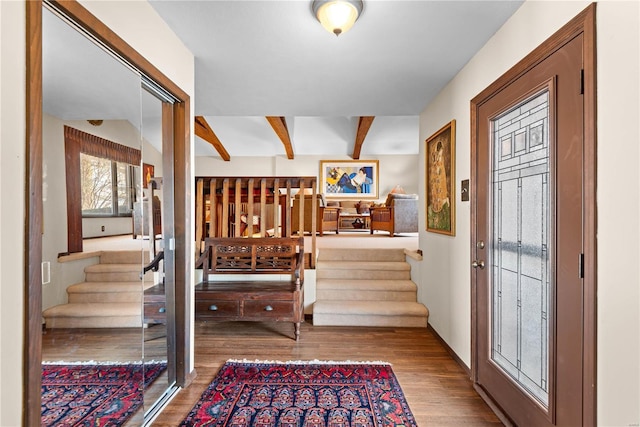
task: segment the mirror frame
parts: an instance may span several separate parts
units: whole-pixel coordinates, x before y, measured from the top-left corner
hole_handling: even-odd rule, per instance
[[[163,167],[165,171],[173,171],[173,176],[165,177],[165,184],[171,185],[172,203],[167,204],[168,216],[175,222],[165,227],[175,227],[175,264],[172,269],[168,264],[166,269],[175,273],[175,338],[176,384],[180,387],[186,387],[194,380],[196,373],[191,361],[191,332],[193,325],[190,310],[192,297],[190,291],[191,275],[191,199],[190,96],[108,27],[75,0],[56,1],[52,0],[48,3],[66,15],[78,26],[124,59],[159,86],[175,97],[177,101],[173,105],[163,102],[163,135],[173,135],[173,143],[170,150],[163,152]],[[25,238],[24,292],[23,391],[22,417],[24,426],[40,426],[41,405],[42,307],[42,283],[40,269],[42,258],[42,186],[43,182],[42,169],[42,11],[43,0],[26,0],[26,116],[27,120],[25,157],[27,174],[25,213],[26,217],[24,234]]]

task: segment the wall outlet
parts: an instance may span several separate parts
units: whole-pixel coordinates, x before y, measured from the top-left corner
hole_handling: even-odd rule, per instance
[[[101,231],[104,232],[105,232],[105,227],[103,224],[101,227]]]

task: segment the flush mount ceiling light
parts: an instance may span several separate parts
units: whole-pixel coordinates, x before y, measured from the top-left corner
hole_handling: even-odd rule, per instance
[[[363,1],[359,0],[314,0],[312,4],[313,13],[320,22],[323,27],[328,31],[338,36],[348,31],[359,17],[363,9]]]

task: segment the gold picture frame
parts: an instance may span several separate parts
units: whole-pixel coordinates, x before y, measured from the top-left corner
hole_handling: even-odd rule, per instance
[[[452,236],[455,236],[455,206],[456,202],[455,193],[455,120],[452,120],[440,129],[425,141],[426,173],[426,231]]]
[[[379,186],[378,169],[379,164],[378,160],[322,160],[320,163],[320,182],[319,191],[328,199],[351,199],[355,198],[364,199],[377,199]]]

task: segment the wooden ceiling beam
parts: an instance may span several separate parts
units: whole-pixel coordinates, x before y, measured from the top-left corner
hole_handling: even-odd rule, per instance
[[[230,161],[230,156],[221,142],[209,125],[206,120],[203,116],[195,116],[195,123],[194,130],[196,135],[212,145],[216,150],[224,161]]]
[[[357,161],[360,157],[361,149],[367,134],[373,121],[376,116],[361,116],[359,119],[354,148],[352,158]]]
[[[282,142],[284,146],[286,154],[288,159],[294,159],[294,155],[291,141],[285,118],[280,116],[266,116],[267,121],[268,121],[279,138]]]

